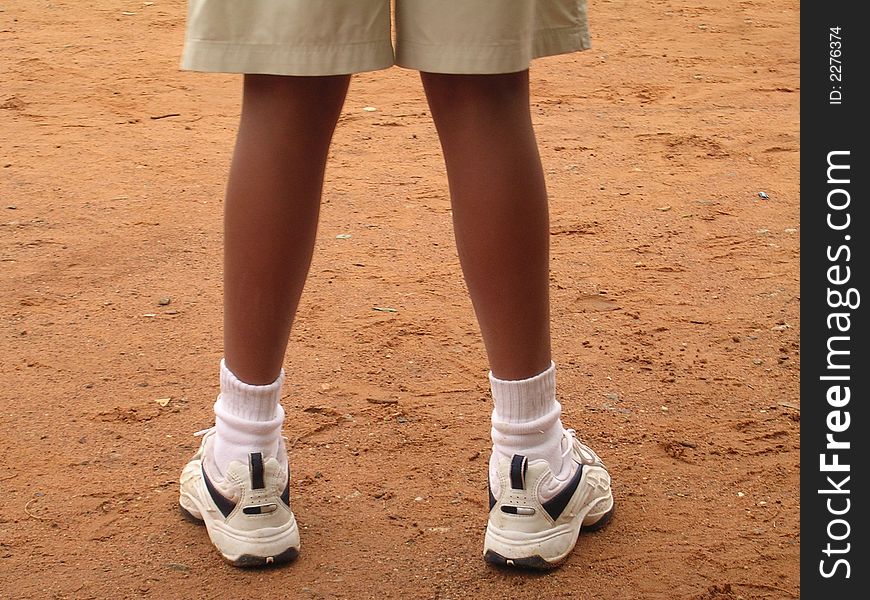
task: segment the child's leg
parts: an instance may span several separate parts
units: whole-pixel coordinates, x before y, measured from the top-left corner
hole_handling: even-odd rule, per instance
[[[455,236],[463,271],[483,337],[493,374],[498,378],[514,380],[528,378],[547,369],[551,364],[549,323],[548,270],[549,238],[547,196],[542,169],[529,111],[528,70],[516,73],[493,75],[450,75],[423,73],[422,79],[444,152],[451,195]]]
[[[487,75],[450,75],[423,73],[422,78],[444,153],[450,188],[456,240],[462,266],[485,343],[492,370],[490,377],[494,403],[491,434],[494,448],[489,462],[490,512],[484,543],[484,557],[492,563],[547,568],[558,565],[572,550],[582,527],[602,527],[613,512],[609,475],[597,455],[563,428],[555,388],[555,367],[550,356],[548,277],[549,236],[547,194],[529,109],[528,70],[515,73]]]
[[[555,372],[550,351],[548,276],[549,236],[547,194],[529,109],[528,70],[516,73],[489,75],[451,75],[422,73],[422,79],[444,153],[451,196],[455,235],[461,263],[490,361],[492,390],[495,406],[493,414],[494,470],[499,459],[518,454],[547,460],[556,473],[562,472],[564,435],[555,390]]]
[[[321,77],[290,77],[249,75],[245,77],[242,114],[230,175],[225,206],[224,309],[225,362],[221,366],[221,394],[215,406],[216,434],[213,449],[213,466],[223,474],[233,460],[245,461],[250,452],[278,453],[283,412],[279,405],[281,389],[281,368],[291,326],[309,268],[316,234],[321,192],[328,149],[348,87],[349,76]]]
[[[204,434],[200,449],[181,472],[179,501],[183,514],[207,526],[211,540],[226,560],[238,566],[259,566],[287,562],[297,555],[300,545],[298,528],[290,504],[287,456],[281,435],[284,413],[280,405],[283,355],[311,259],[316,231],[327,152],[348,86],[349,76],[321,77],[245,76],[241,119],[225,203],[225,361],[221,361],[221,392],[215,405],[215,427]]]
[[[224,338],[226,365],[240,380],[250,384],[267,384],[276,380],[280,371],[290,329],[309,268],[315,239],[325,164],[329,146],[349,84],[349,76],[319,77],[290,77],[246,75],[242,113],[230,174],[225,207],[224,292]]]

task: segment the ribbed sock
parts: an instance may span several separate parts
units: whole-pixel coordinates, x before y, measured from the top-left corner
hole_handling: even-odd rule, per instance
[[[249,454],[253,452],[261,452],[265,458],[277,456],[279,450],[281,430],[284,418],[284,410],[280,404],[281,390],[284,377],[283,369],[274,383],[263,385],[253,385],[242,382],[226,367],[225,360],[220,361],[220,381],[221,391],[214,406],[216,429],[213,445],[213,462],[222,477],[233,460],[247,464]]]
[[[560,419],[562,408],[556,399],[555,386],[555,364],[551,362],[550,368],[539,374],[524,380],[501,380],[489,374],[494,405],[491,433],[494,457],[493,466],[497,465],[501,457],[511,458],[513,454],[524,454],[529,460],[546,459],[557,478],[562,479],[563,461],[562,457],[564,429]],[[571,468],[570,461],[566,461],[568,472]]]

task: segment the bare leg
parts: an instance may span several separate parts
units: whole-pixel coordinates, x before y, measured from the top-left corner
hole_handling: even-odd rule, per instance
[[[452,75],[420,73],[444,153],[449,182],[456,242],[465,278],[482,334],[493,374],[500,379],[524,379],[545,371],[551,363],[549,319],[549,231],[547,197],[543,173],[529,110],[528,71],[494,75]]]
[[[226,365],[241,381],[260,386],[274,381],[280,372],[291,326],[310,265],[316,233],[327,153],[348,87],[350,76],[318,77],[290,77],[246,75],[241,120],[230,173],[225,206],[224,277],[224,340]]]

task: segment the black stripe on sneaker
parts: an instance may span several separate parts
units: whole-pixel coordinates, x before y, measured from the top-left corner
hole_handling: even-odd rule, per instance
[[[521,506],[502,505],[500,509],[503,513],[517,515],[532,516],[536,512],[534,508]]]
[[[242,509],[244,514],[253,515],[268,514],[276,511],[278,508],[277,504],[273,503],[267,503],[267,504],[248,506]]]
[[[516,454],[512,458],[510,468],[510,473],[511,487],[516,490],[525,490],[525,477],[528,465],[527,456]]]
[[[228,517],[230,513],[232,513],[236,506],[236,504],[222,495],[218,491],[211,482],[206,473],[204,466],[201,470],[204,483],[214,503],[225,517]]]
[[[497,501],[495,497],[492,492],[490,483],[488,482],[489,507],[490,511],[492,510],[492,509],[495,505]]]
[[[558,519],[570,501],[581,481],[583,472],[583,465],[580,463],[575,473],[562,490],[547,502],[542,503],[542,506],[554,521]]]
[[[280,497],[282,501],[286,506],[290,507],[290,483],[288,477],[288,481],[283,492]]]
[[[264,476],[264,469],[262,453],[258,452],[249,454],[249,461],[251,477],[252,489],[256,490],[261,489],[265,489]]]

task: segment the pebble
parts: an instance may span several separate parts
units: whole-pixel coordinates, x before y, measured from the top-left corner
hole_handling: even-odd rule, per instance
[[[171,298],[169,297],[161,297],[158,301],[158,305],[163,306],[169,305],[171,302]]]
[[[769,199],[769,198],[768,194],[763,191],[759,191],[761,192],[758,192],[758,196],[762,199]]]
[[[377,110],[377,108],[372,106],[367,106],[362,109],[362,110],[366,112],[376,112]]]

